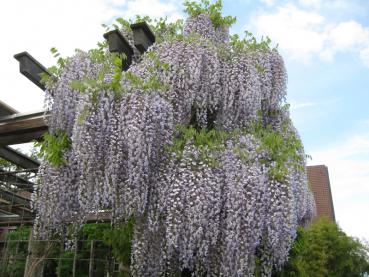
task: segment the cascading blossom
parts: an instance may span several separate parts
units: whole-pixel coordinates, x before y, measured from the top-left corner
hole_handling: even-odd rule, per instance
[[[184,38],[156,43],[141,58],[137,58],[120,81],[120,94],[104,86],[99,89],[88,87],[82,93],[69,85],[75,80],[99,79],[102,85],[113,79],[113,68],[91,58],[88,53],[80,52],[70,59],[58,81],[47,91],[51,113],[49,124],[51,134],[63,129],[71,139],[71,148],[64,153],[66,163],[58,167],[46,162],[40,168],[41,183],[35,195],[35,208],[38,214],[34,230],[43,236],[62,229],[58,226],[70,223],[82,224],[90,213],[110,209],[114,223],[134,218],[135,223],[133,239],[131,272],[133,276],[172,276],[186,269],[196,276],[254,276],[256,268],[265,276],[270,276],[273,267],[280,267],[286,261],[298,224],[307,224],[314,214],[314,201],[307,183],[304,152],[301,146],[286,160],[275,160],[275,155],[266,146],[263,137],[252,131],[254,122],[260,121],[287,140],[291,135],[298,140],[298,136],[283,105],[285,100],[287,76],[282,57],[274,50],[247,49],[243,51],[233,52],[228,42],[228,28],[213,26],[208,13],[189,18],[184,28]],[[137,76],[141,83],[134,83],[128,76]],[[102,81],[99,75],[103,69],[108,72]],[[283,178],[274,173],[283,168]],[[154,81],[163,85],[143,85]]]

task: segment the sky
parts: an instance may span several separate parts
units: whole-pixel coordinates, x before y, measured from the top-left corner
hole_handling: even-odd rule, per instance
[[[369,136],[369,0],[223,0],[224,15],[237,16],[237,22],[231,29],[231,33],[243,34],[245,30],[251,31],[258,37],[267,35],[276,44],[285,61],[288,73],[288,101],[291,105],[291,116],[304,144],[306,153],[312,156],[309,165],[325,164],[328,168],[337,223],[347,234],[369,241]],[[71,56],[76,48],[87,50],[96,46],[96,42],[103,39],[104,28],[100,24],[111,24],[116,17],[131,18],[137,14],[158,17],[166,16],[171,20],[185,17],[181,1],[165,0],[13,0],[0,2],[0,26],[2,37],[0,56],[0,99],[21,112],[35,111],[43,108],[43,92],[19,73],[18,63],[12,55],[26,50],[46,67],[52,66],[56,62],[50,53],[50,47],[56,47],[63,56]]]

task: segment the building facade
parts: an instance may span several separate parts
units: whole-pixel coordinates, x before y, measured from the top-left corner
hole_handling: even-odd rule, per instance
[[[314,196],[316,203],[317,217],[321,217],[324,216],[330,219],[335,223],[335,217],[334,208],[331,189],[328,170],[327,166],[323,165],[315,165],[313,166],[307,166],[307,171],[309,184]]]

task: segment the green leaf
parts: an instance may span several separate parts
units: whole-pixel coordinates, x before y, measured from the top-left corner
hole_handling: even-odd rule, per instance
[[[42,141],[38,141],[34,143],[35,147],[39,148],[39,158],[43,159],[47,161],[51,164],[57,167],[64,165],[66,161],[64,157],[64,153],[71,147],[71,143],[70,139],[66,133],[61,130],[57,130],[56,134],[51,134],[48,132],[44,133]]]

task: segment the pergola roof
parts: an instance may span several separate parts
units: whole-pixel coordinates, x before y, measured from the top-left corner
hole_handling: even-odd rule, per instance
[[[40,164],[38,161],[8,146],[8,145],[29,142],[34,139],[40,138],[47,129],[42,117],[44,112],[21,114],[15,109],[0,100],[0,157],[14,165],[15,171],[8,171],[4,168],[0,168],[0,226],[10,226],[33,222],[34,215],[31,209],[31,205],[30,194],[33,190],[34,183],[26,177],[24,173],[36,173]]]

